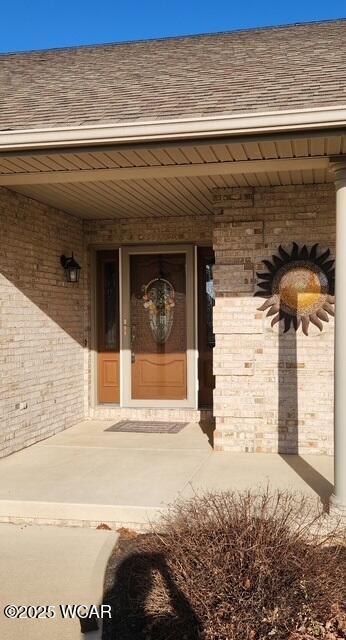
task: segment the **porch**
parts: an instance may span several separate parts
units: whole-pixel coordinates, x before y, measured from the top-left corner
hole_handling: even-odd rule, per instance
[[[344,426],[344,388],[346,384],[343,356],[346,346],[343,336],[346,228],[344,224],[346,185],[344,130],[317,131],[313,125],[309,130],[266,132],[207,139],[125,144],[118,140],[104,147],[19,149],[0,155],[0,204],[5,247],[0,266],[6,346],[2,363],[9,383],[2,400],[6,420],[2,440],[2,456],[39,442],[43,442],[4,461],[7,470],[19,459],[23,468],[47,470],[45,482],[52,500],[39,500],[39,504],[65,504],[59,493],[75,496],[66,506],[64,520],[70,521],[80,498],[73,452],[80,452],[84,477],[91,463],[90,487],[82,487],[87,500],[94,493],[95,504],[115,505],[120,498],[107,492],[109,487],[122,487],[120,506],[140,507],[128,502],[122,479],[111,475],[96,483],[95,475],[106,466],[126,470],[129,492],[143,486],[142,510],[154,509],[189,491],[191,480],[202,486],[205,472],[208,486],[219,482],[228,488],[259,479],[301,484],[294,466],[324,500],[331,491],[329,475],[321,484],[315,462],[301,465],[312,452],[316,461],[335,452],[338,503],[345,503]],[[319,245],[318,255],[337,249],[340,317],[337,327],[336,372],[334,385],[334,321],[324,314],[323,332],[313,322],[308,337],[300,331],[279,332],[258,308],[258,273],[283,243],[289,251],[293,242],[304,248]],[[168,289],[183,300],[180,331],[176,306],[174,323],[182,374],[174,389],[159,389],[158,360],[153,395],[135,385],[134,367],[142,345],[134,352],[132,297],[145,320],[147,333],[161,344],[142,295],[154,280],[168,280]],[[198,394],[201,387],[198,306],[198,251],[204,247],[215,253],[215,296],[212,376],[216,377],[212,411],[215,419],[214,456],[198,430],[202,409]],[[98,420],[113,423],[120,419],[184,421],[200,442],[186,448],[186,467],[176,453],[186,446],[168,448],[146,433],[133,448],[133,437],[99,433]],[[116,255],[118,291],[113,297],[118,334],[108,344],[114,363],[108,380],[117,392],[102,402],[100,384],[105,335],[99,340],[99,327],[105,328],[101,298],[97,267],[98,256],[109,252]],[[65,281],[59,257],[73,253],[82,267],[79,285]],[[164,467],[172,471],[172,488],[147,500],[157,483],[151,472],[151,455],[159,478],[165,479]],[[78,427],[68,428],[84,419],[91,420],[83,437],[98,444],[72,447],[70,440]],[[52,448],[61,462],[60,482],[54,482]],[[29,471],[27,484],[25,473],[17,490],[20,497],[31,485]],[[335,445],[333,435],[333,391],[337,389]],[[33,503],[39,495],[36,485],[22,502]],[[138,473],[138,483],[130,481],[133,465]],[[131,512],[118,520],[133,522]],[[149,266],[141,258],[155,255]],[[76,520],[83,521],[87,514],[82,510]],[[40,514],[46,518],[51,506]],[[169,270],[174,265],[176,281]],[[117,512],[109,520],[117,522]]]
[[[157,518],[167,505],[180,497],[187,497],[198,491],[255,489],[268,484],[273,488],[294,490],[326,502],[333,490],[333,462],[331,456],[309,455],[302,456],[269,454],[223,453],[215,455],[211,449],[207,434],[202,433],[198,424],[190,424],[178,434],[150,434],[118,433],[107,431],[111,422],[90,420],[82,422],[55,436],[0,461],[0,522],[27,523],[93,527],[105,522],[112,528],[123,526],[142,529]]]

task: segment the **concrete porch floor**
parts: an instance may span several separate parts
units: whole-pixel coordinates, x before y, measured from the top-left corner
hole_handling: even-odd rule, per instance
[[[118,433],[105,431],[114,421],[91,421],[82,422],[61,433],[0,461],[0,522],[49,524],[73,526],[96,526],[101,523],[108,523],[111,527],[126,526],[141,528],[158,517],[161,510],[180,496],[187,497],[198,491],[254,488],[269,483],[274,488],[290,488],[324,500],[332,493],[333,459],[326,456],[283,456],[275,454],[214,453],[198,424],[191,424],[178,434],[150,434]]]

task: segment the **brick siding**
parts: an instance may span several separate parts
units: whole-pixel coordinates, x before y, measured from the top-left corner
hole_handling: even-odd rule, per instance
[[[216,339],[214,358],[216,385],[214,396],[214,414],[216,418],[215,449],[226,451],[233,451],[331,454],[333,448],[333,320],[324,324],[323,333],[310,324],[309,337],[304,336],[300,330],[283,334],[281,328],[270,326],[271,318],[265,318],[265,313],[258,310],[264,299],[253,297],[256,286],[256,271],[263,271],[262,259],[271,259],[280,244],[290,248],[292,241],[309,246],[319,242],[321,249],[335,247],[335,197],[333,185],[321,185],[233,189],[218,189],[214,191],[215,211],[214,246],[216,256],[215,285],[217,296],[214,316]]]
[[[4,189],[0,189],[0,425],[0,455],[4,456],[30,445],[70,426],[84,416],[83,370],[84,366],[83,351],[83,269],[80,286],[64,283],[64,274],[59,262],[60,254],[74,252],[77,260],[81,260],[83,256],[82,221],[69,215]]]
[[[92,406],[91,340],[90,247],[106,247],[115,244],[163,243],[176,242],[209,244],[213,240],[216,257],[215,274],[216,303],[214,317],[216,340],[214,359],[216,386],[214,397],[214,413],[216,420],[215,449],[225,451],[308,453],[333,453],[333,322],[324,323],[322,334],[312,325],[309,337],[291,332],[283,336],[258,309],[262,300],[253,296],[256,286],[255,272],[261,270],[261,260],[275,254],[280,243],[289,247],[292,241],[335,248],[335,198],[333,185],[319,185],[261,188],[217,189],[214,193],[215,216],[129,221],[83,221],[5,189],[0,189],[0,423],[0,455],[7,455],[64,429],[86,416],[113,418],[136,415],[139,410]],[[65,284],[59,258],[62,253],[69,254],[73,250],[82,267],[80,286]],[[143,411],[143,418],[198,420],[200,413],[189,410],[148,410]]]

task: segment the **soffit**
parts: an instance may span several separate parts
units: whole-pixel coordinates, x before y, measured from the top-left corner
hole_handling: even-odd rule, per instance
[[[264,186],[323,183],[332,180],[328,173],[328,157],[346,154],[346,134],[338,131],[323,135],[314,134],[307,136],[283,136],[277,139],[267,136],[249,139],[196,143],[176,143],[165,146],[161,145],[93,148],[85,150],[70,150],[9,153],[0,155],[0,184],[20,193],[78,216],[91,219],[168,217],[183,215],[202,215],[213,212],[211,190],[217,187]],[[25,181],[31,180],[29,184],[21,184]]]

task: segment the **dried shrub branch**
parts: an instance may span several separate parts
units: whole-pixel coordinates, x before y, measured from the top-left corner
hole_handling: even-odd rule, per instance
[[[175,505],[162,519],[160,530],[138,539],[135,550],[126,558],[127,570],[120,576],[122,583],[123,611],[134,620],[139,616],[136,637],[151,640],[191,640],[197,638],[208,640],[291,640],[319,638],[345,638],[346,627],[345,608],[346,561],[344,532],[341,527],[326,531],[326,517],[316,513],[316,505],[297,495],[266,490],[260,496],[252,493],[209,493]],[[128,636],[119,633],[115,636],[120,640]],[[117,616],[122,615],[118,605]]]

